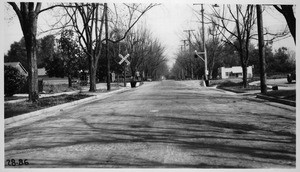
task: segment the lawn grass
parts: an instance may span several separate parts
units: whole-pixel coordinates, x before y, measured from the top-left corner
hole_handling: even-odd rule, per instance
[[[231,91],[238,93],[244,93],[248,91],[259,90],[260,90],[260,86],[252,85],[247,85],[247,86],[245,89],[243,86],[243,82],[236,80],[226,80],[217,84],[218,85],[217,88],[219,88]]]
[[[68,92],[80,90],[83,88],[77,84],[78,85],[74,84],[73,85],[72,87],[68,87],[68,84],[54,84],[56,85],[50,84],[44,84],[43,89],[43,94],[53,94],[57,93]],[[5,95],[4,100],[5,101],[17,100],[27,98],[27,96],[16,96],[6,97]],[[21,93],[26,95],[29,93]],[[41,92],[40,94],[42,94]]]
[[[218,88],[219,88],[237,93],[245,93],[249,91],[258,90],[260,90],[261,89],[259,85],[249,85],[245,88],[243,88],[243,84],[242,82],[238,82],[238,80],[225,80],[218,82],[217,87]],[[267,88],[267,92],[265,95],[273,97],[280,99],[290,100],[292,101],[296,101],[296,90],[272,90],[269,88]]]
[[[296,101],[296,90],[277,90],[275,91],[270,91],[265,94],[265,95],[270,96],[277,98],[288,100]]]
[[[81,86],[77,84],[73,84],[72,87],[69,87],[68,84],[54,84],[56,85],[50,84],[45,84],[43,87],[43,89],[44,93],[48,94],[51,93],[51,94],[53,93],[68,92],[72,91],[81,90]]]
[[[49,107],[57,105],[74,101],[86,98],[92,96],[90,95],[84,94],[80,94],[68,95],[65,94],[57,96],[40,98],[38,102],[34,103],[26,102],[28,101],[16,103],[8,103],[4,105],[4,117],[7,118],[8,118],[19,115],[35,111]]]

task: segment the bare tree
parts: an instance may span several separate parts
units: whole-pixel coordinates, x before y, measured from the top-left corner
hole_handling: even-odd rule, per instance
[[[141,27],[135,30],[132,30],[125,40],[126,40],[127,45],[127,49],[130,54],[129,61],[130,59],[130,65],[132,76],[135,77],[135,75],[136,71],[145,72],[146,76],[146,77],[150,75],[151,77],[155,77],[155,70],[158,77],[160,71],[164,71],[162,70],[158,71],[159,65],[161,68],[162,64],[162,63],[166,62],[166,59],[163,54],[165,49],[164,48],[157,39],[154,39],[151,34],[150,30],[145,28],[146,27]]]
[[[207,39],[205,44],[207,52],[207,58],[208,75],[209,79],[212,79],[214,70],[215,69],[215,65],[217,61],[221,56],[223,51],[224,42],[221,41],[222,35],[223,34],[224,34],[225,29],[219,27],[221,26],[213,24],[219,22],[217,21],[213,18],[210,20],[213,21],[209,27],[208,30],[208,34]],[[202,47],[203,47],[203,42],[202,38],[203,38],[201,30],[203,29],[199,28],[196,32],[197,33],[193,33],[194,39],[194,41],[192,45],[195,50],[202,52],[204,51]],[[202,63],[204,62],[200,61],[198,61]],[[198,69],[194,69],[195,71]]]
[[[96,91],[96,74],[98,61],[101,54],[101,51],[103,47],[103,43],[109,41],[113,43],[117,43],[126,38],[127,34],[142,16],[145,13],[157,4],[149,4],[145,9],[140,9],[136,4],[130,5],[125,4],[125,5],[129,12],[129,18],[127,27],[124,32],[125,33],[116,40],[105,39],[103,30],[104,24],[104,15],[106,12],[103,7],[103,4],[97,3],[83,4],[85,3],[75,3],[71,6],[65,7],[66,11],[71,19],[74,29],[77,33],[79,37],[79,42],[82,48],[85,52],[89,58],[90,82],[90,91]],[[134,18],[136,12],[140,12],[139,13],[138,17]]]
[[[149,30],[142,28],[138,28],[130,33],[127,37],[126,40],[127,45],[127,49],[130,54],[130,65],[132,76],[134,77],[135,74],[138,69],[143,63],[149,54],[151,50],[150,49],[151,45],[151,41],[150,34]]]
[[[174,67],[173,68],[173,73],[178,73],[181,79],[185,79],[186,76],[189,72],[190,64],[189,62],[190,56],[189,52],[185,51],[179,51],[177,54],[177,56]],[[199,64],[198,62],[197,64]],[[178,70],[180,71],[177,71]]]
[[[231,5],[224,6],[223,7],[223,13],[221,14],[214,9],[213,17],[218,18],[221,22],[220,24],[212,21],[215,25],[221,28],[226,30],[227,34],[222,32],[220,32],[225,40],[224,41],[234,46],[238,53],[240,58],[240,63],[242,67],[243,75],[243,86],[247,88],[247,67],[249,59],[249,50],[250,40],[254,37],[254,33],[252,32],[255,22],[254,5],[247,5],[245,9],[242,8],[242,5],[235,5],[234,10]],[[226,12],[225,11],[229,12],[229,16],[225,16]],[[234,30],[229,26],[234,25]]]
[[[160,76],[164,74],[167,69],[165,68],[168,67],[164,64],[167,62],[166,56],[165,58],[164,53],[165,49],[164,48],[156,38],[151,44],[150,51],[146,57],[147,57],[144,64],[147,69],[146,75],[150,74],[152,77],[152,78],[156,79]]]

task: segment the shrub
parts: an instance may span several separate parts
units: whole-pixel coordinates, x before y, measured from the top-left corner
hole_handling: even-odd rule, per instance
[[[11,66],[5,66],[4,76],[4,80],[5,86],[4,84],[5,89],[4,93],[6,97],[12,96],[19,91],[26,82],[26,78],[25,76],[21,74],[19,70]]]

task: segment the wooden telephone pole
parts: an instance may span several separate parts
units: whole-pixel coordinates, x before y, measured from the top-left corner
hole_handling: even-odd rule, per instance
[[[258,35],[259,52],[260,64],[260,77],[261,93],[264,94],[267,92],[266,81],[266,73],[265,50],[264,42],[263,29],[263,25],[262,10],[261,5],[256,5],[257,11],[257,17]]]

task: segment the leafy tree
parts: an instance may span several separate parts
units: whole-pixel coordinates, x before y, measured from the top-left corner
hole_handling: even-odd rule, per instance
[[[249,66],[254,66],[253,73],[255,75],[259,75],[260,73],[260,62],[258,56],[259,58],[259,51],[258,49],[254,49],[250,51],[249,58]],[[265,48],[265,56],[267,60],[273,59],[272,45],[270,44],[266,44],[264,50]]]
[[[61,37],[59,40],[59,44],[60,52],[63,62],[64,73],[68,78],[69,87],[72,87],[72,79],[73,77],[78,75],[79,71],[79,65],[80,51],[79,47],[74,37],[74,34],[72,30],[65,30],[61,32]]]
[[[25,41],[23,37],[19,42],[13,42],[15,43],[11,44],[10,49],[7,54],[7,55],[4,56],[4,62],[20,62],[27,71],[29,70],[28,64],[27,61],[27,56],[26,52]]]
[[[54,45],[54,37],[50,36],[44,39],[44,44],[42,40],[41,46],[42,44],[41,49],[48,48],[45,52],[44,60],[46,72],[49,77],[62,77],[67,76],[68,78],[69,87],[72,87],[72,78],[78,77],[79,71],[83,69],[83,71],[87,69],[87,60],[84,53],[80,49],[75,39],[74,34],[72,30],[65,30],[61,32],[61,36],[58,41],[59,45],[59,49],[55,50]]]
[[[38,40],[38,57],[37,62],[38,68],[42,68],[45,67],[45,60],[48,59],[52,59],[54,55],[55,51],[55,36],[53,35],[48,35]]]
[[[266,62],[267,64],[267,72],[272,74],[283,73],[289,73],[295,70],[295,66],[296,66],[294,61],[290,60],[290,58],[286,47],[282,47],[277,50],[276,50],[273,58],[268,58]]]
[[[25,76],[21,74],[19,70],[11,66],[5,66],[4,69],[4,85],[5,89],[4,92],[5,96],[12,96],[19,91],[26,82],[26,78]]]
[[[56,52],[56,53],[53,54],[53,56],[45,59],[45,69],[47,73],[47,76],[52,77],[59,77],[63,78],[65,76],[64,69],[64,63],[62,58],[60,54]]]
[[[45,59],[47,59],[52,58],[52,57],[54,53],[55,41],[55,37],[52,35],[49,35],[37,40],[37,64],[38,68],[41,68],[45,66]],[[29,69],[27,59],[27,55],[25,43],[25,39],[23,37],[19,42],[15,42],[11,44],[10,49],[7,54],[7,55],[4,56],[4,62],[20,62],[28,72]]]

